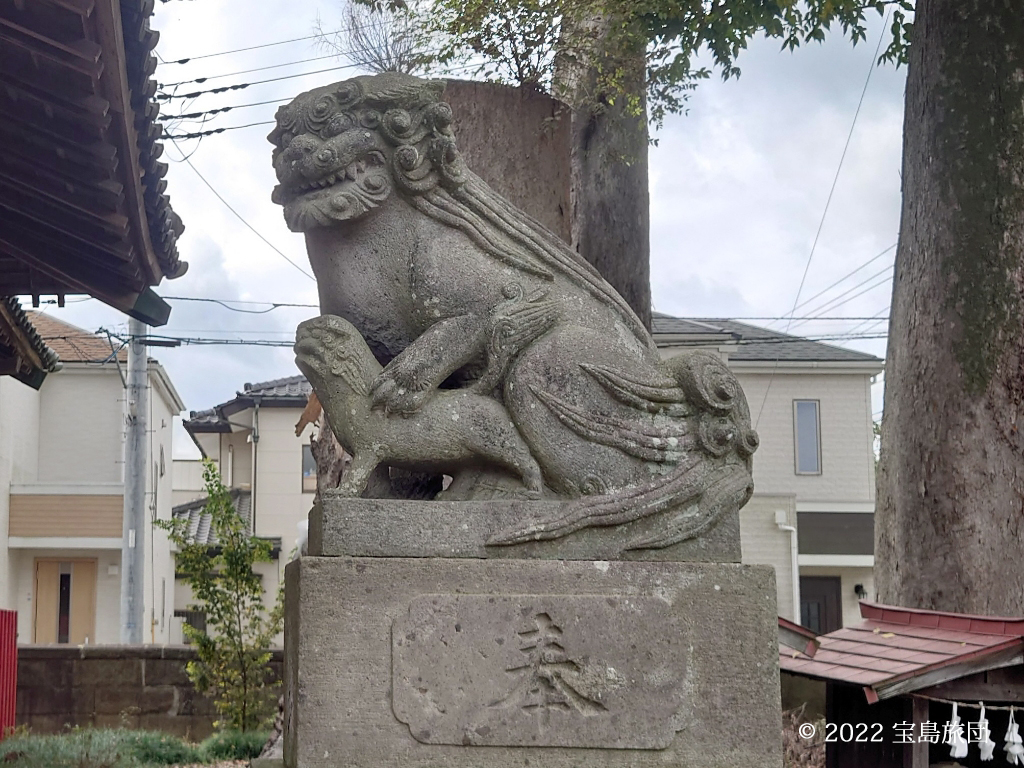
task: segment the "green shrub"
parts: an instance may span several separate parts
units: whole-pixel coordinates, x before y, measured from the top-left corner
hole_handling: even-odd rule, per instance
[[[35,735],[19,732],[0,743],[0,764],[6,768],[155,768],[165,766],[201,763],[220,758],[208,755],[202,748],[171,735],[160,732],[82,728],[74,728],[63,733],[50,735]]]
[[[123,749],[141,763],[156,765],[170,765],[202,762],[204,755],[201,749],[174,736],[160,732],[130,731],[125,733],[124,745]]]
[[[65,733],[49,735],[18,734],[0,743],[0,762],[12,768],[136,768],[137,762],[123,751],[123,731],[80,729],[76,728]]]
[[[207,760],[243,760],[258,757],[269,736],[269,732],[263,731],[242,731],[226,730],[214,734],[201,744],[201,748]]]

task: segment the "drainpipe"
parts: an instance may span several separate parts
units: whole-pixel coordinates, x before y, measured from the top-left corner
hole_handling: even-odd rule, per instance
[[[257,483],[257,469],[259,433],[259,421],[260,399],[256,398],[254,402],[253,424],[250,439],[252,446],[251,475],[250,491],[251,495],[250,507],[252,534],[256,534]]]
[[[775,521],[779,530],[790,533],[791,551],[792,593],[793,605],[793,622],[800,623],[800,598],[798,532],[796,527],[788,524],[788,516],[786,510],[775,510]]]

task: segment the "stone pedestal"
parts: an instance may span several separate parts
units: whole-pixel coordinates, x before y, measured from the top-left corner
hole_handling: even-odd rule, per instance
[[[489,529],[500,526],[518,502],[395,502],[328,498],[311,516],[311,553],[287,567],[285,762],[291,768],[488,768],[536,767],[639,768],[676,765],[691,768],[778,768],[782,763],[774,574],[770,567],[725,563],[606,559],[590,553],[614,551],[613,539],[576,541],[559,560],[555,551],[528,546],[517,554],[484,546]],[[415,557],[395,557],[394,543],[416,538]],[[466,513],[470,506],[493,510],[494,522]],[[358,529],[373,535],[336,535],[366,514]],[[418,518],[430,535],[412,536]]]

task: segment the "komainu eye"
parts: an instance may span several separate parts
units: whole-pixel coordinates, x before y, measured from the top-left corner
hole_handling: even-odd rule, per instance
[[[354,122],[351,116],[345,113],[341,113],[334,116],[329,120],[323,132],[324,137],[327,138],[339,135],[350,129],[354,126]]]

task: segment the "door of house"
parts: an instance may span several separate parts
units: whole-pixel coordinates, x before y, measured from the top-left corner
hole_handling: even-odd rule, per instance
[[[86,644],[95,642],[97,563],[96,559],[74,559],[36,558],[35,563],[35,587],[34,591],[35,607],[33,627],[33,642],[42,644],[51,643]]]
[[[800,577],[801,625],[819,634],[826,634],[842,627],[841,595],[841,577],[815,577]]]

